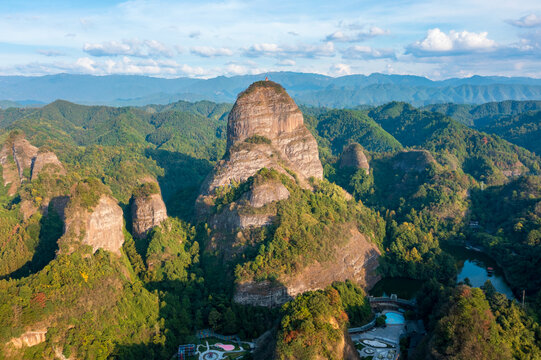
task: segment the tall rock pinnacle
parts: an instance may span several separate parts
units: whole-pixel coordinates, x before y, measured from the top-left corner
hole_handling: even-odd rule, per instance
[[[227,146],[228,158],[219,162],[207,180],[202,187],[202,196],[211,195],[216,188],[227,185],[234,181],[243,182],[262,168],[273,168],[283,173],[294,172],[302,182],[311,177],[322,179],[323,171],[319,157],[317,143],[315,139],[304,125],[302,113],[283,87],[273,81],[258,81],[249,86],[244,92],[240,93],[228,119],[227,136]]]
[[[235,104],[230,113],[228,120],[228,130],[227,134],[228,148],[236,142],[243,141],[251,136],[257,135],[263,136],[271,140],[275,140],[285,133],[291,133],[303,126],[303,118],[302,114],[293,100],[279,84],[269,81],[260,81],[254,83],[247,89],[239,95]]]

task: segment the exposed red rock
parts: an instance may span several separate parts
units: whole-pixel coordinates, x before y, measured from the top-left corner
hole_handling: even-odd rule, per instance
[[[345,148],[341,155],[339,164],[340,168],[344,168],[349,167],[357,169],[364,169],[369,172],[369,164],[366,156],[361,145],[357,143],[352,143]]]
[[[240,182],[244,181],[264,167],[276,169],[282,173],[286,173],[286,169],[294,172],[303,180],[313,177],[321,179],[323,175],[323,171],[318,152],[317,142],[304,125],[302,114],[293,100],[280,85],[270,81],[261,81],[253,84],[245,91],[240,94],[228,118],[227,151],[230,157],[218,163],[214,170],[202,187],[202,192],[204,196],[211,194],[216,187],[227,185],[232,181]]]
[[[76,242],[92,246],[94,252],[100,248],[114,253],[120,256],[120,250],[124,241],[123,226],[123,211],[114,199],[107,195],[102,195],[97,204],[91,209],[77,208],[69,205],[66,207],[65,220],[65,234],[61,240],[68,243],[68,246],[72,246]]]
[[[66,171],[61,163],[57,157],[56,154],[50,151],[45,151],[43,152],[39,151],[33,160],[32,164],[31,173],[31,180],[36,179],[40,173],[45,172],[58,175],[66,175]]]
[[[344,281],[348,279],[365,288],[371,288],[380,278],[375,271],[378,265],[380,251],[374,243],[369,242],[367,238],[354,227],[350,227],[350,240],[342,247],[336,250],[336,257],[324,263],[313,263],[294,275],[280,278],[277,283],[272,284],[267,281],[257,281],[238,284],[234,297],[235,302],[242,304],[271,307],[280,305],[300,294],[309,291],[321,289],[336,281]]]
[[[165,204],[160,193],[137,196],[134,196],[131,208],[133,235],[139,238],[143,238],[154,227],[159,225],[167,219],[167,212]]]

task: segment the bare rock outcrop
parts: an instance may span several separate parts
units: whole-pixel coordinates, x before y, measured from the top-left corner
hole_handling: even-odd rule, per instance
[[[227,186],[233,182],[242,183],[262,168],[276,169],[278,172],[286,174],[295,173],[299,184],[305,188],[309,187],[307,179],[313,177],[320,179],[324,175],[318,152],[317,142],[304,125],[302,114],[295,103],[287,93],[280,85],[270,81],[260,81],[254,83],[245,91],[240,93],[228,119],[227,148],[228,157],[217,164],[213,171],[202,185],[201,194],[197,202],[198,214],[204,214],[212,200],[213,193],[218,187]]]
[[[341,155],[339,165],[340,168],[346,168],[348,167],[358,169],[365,169],[368,173],[369,169],[369,165],[368,160],[365,154],[361,145],[357,143],[352,143],[345,148]]]
[[[229,232],[251,228],[271,225],[276,217],[276,208],[270,205],[279,201],[288,199],[290,195],[289,190],[278,179],[270,178],[263,179],[261,176],[257,175],[251,185],[249,190],[242,195],[239,200],[227,205],[216,214],[212,214],[209,218],[209,223],[212,228],[217,230]]]
[[[336,250],[336,258],[323,263],[313,263],[294,275],[280,278],[277,283],[273,284],[267,281],[259,281],[247,282],[238,284],[234,296],[234,301],[241,304],[271,307],[278,306],[304,292],[321,289],[335,281],[344,281],[348,279],[365,288],[371,288],[381,277],[376,273],[380,251],[375,244],[370,241],[353,226],[350,230],[350,239],[344,246]]]
[[[134,194],[133,201],[131,206],[132,226],[134,236],[141,238],[145,237],[152,228],[159,225],[167,219],[167,212],[166,207],[156,183],[152,182],[143,184],[142,187],[148,186],[155,187],[153,193],[144,193]]]
[[[8,189],[8,195],[12,196],[15,194],[20,184],[20,180],[18,170],[16,165],[13,159],[13,150],[10,142],[6,142],[2,147],[0,151],[0,164],[2,165],[4,186],[10,185]]]
[[[260,81],[254,83],[246,90],[239,95],[235,104],[230,113],[228,121],[227,142],[228,150],[231,151],[235,144],[243,142],[252,138],[262,137],[269,140],[271,145],[294,166],[294,171],[307,178],[311,177],[322,178],[323,174],[322,166],[319,160],[317,142],[304,125],[303,115],[293,100],[279,84],[269,81]]]
[[[51,151],[47,150],[39,149],[31,144],[20,134],[14,134],[6,141],[0,150],[0,164],[3,170],[4,187],[10,184],[8,191],[8,195],[13,196],[22,182],[29,180],[35,180],[40,173],[46,172],[55,175],[66,175],[66,170],[55,154]]]
[[[45,341],[46,337],[47,329],[40,329],[33,331],[28,331],[24,333],[20,336],[16,338],[11,338],[10,343],[17,349],[24,347],[22,346],[31,347],[37,345]]]
[[[57,157],[56,154],[50,151],[38,151],[38,152],[34,159],[33,159],[31,171],[31,180],[36,179],[40,173],[45,172],[61,175],[65,175],[66,171],[61,163]]]
[[[496,166],[498,166],[501,170],[504,176],[509,177],[517,177],[528,171],[528,170],[523,163],[519,160],[518,160],[514,163],[506,166],[505,164],[501,164],[497,163]]]
[[[21,179],[26,178],[25,170],[31,171],[32,163],[38,152],[38,148],[30,144],[24,137],[18,137],[13,140],[12,150],[13,148],[13,157],[18,169],[19,176]]]
[[[94,252],[101,248],[120,255],[120,250],[124,241],[123,226],[123,211],[114,199],[107,195],[102,195],[95,206],[90,209],[86,209],[68,204],[65,215],[65,233],[63,237],[66,242],[71,246],[74,240],[84,244],[92,246]]]
[[[269,181],[262,184],[259,184],[253,187],[246,197],[249,202],[250,206],[256,208],[260,208],[269,203],[282,200],[289,198],[289,192],[283,184],[277,180]]]
[[[243,250],[250,246],[257,246],[263,233],[259,228],[273,224],[280,225],[279,210],[281,201],[293,201],[290,196],[299,196],[296,191],[314,190],[324,173],[319,159],[317,143],[304,124],[302,114],[294,102],[280,85],[269,81],[253,83],[247,90],[240,94],[229,116],[227,139],[227,156],[217,164],[203,184],[196,206],[199,217],[207,221],[213,231],[207,245],[207,250],[219,252],[226,261],[243,255]],[[238,283],[234,298],[237,303],[272,307],[279,305],[304,292],[323,288],[335,281],[351,280],[362,286],[371,286],[377,279],[374,270],[378,265],[379,248],[360,232],[355,222],[333,225],[332,233],[315,235],[339,238],[334,249],[329,251],[324,263],[315,262],[299,263],[292,272],[283,272],[275,282],[259,281],[255,278],[245,277],[242,283]],[[344,191],[343,200],[348,201],[352,198]],[[332,196],[340,196],[338,191]],[[311,216],[305,216],[308,222]],[[309,181],[313,176],[314,182]]]

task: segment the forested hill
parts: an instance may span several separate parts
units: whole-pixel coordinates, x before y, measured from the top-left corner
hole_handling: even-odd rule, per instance
[[[467,125],[481,128],[495,123],[503,117],[520,115],[520,114],[532,111],[537,111],[541,110],[541,100],[535,101],[517,101],[507,100],[509,101],[491,102],[479,105],[446,103],[447,104],[433,104],[422,107],[423,110],[438,112],[451,117]]]
[[[504,101],[502,102],[495,102],[478,105],[452,104],[441,104],[429,105],[422,108],[424,110],[441,113],[469,126],[473,127],[485,132],[497,135],[513,143],[526,148],[540,155],[541,151],[541,125],[541,101]]]
[[[392,101],[403,101],[419,106],[435,103],[479,104],[493,101],[514,100],[541,100],[541,79],[474,76],[470,78],[450,79],[436,82],[423,77],[404,75],[388,75],[375,73],[368,76],[362,75],[349,75],[335,78],[318,74],[287,72],[272,72],[274,73],[204,79],[182,78],[168,79],[139,76],[99,76],[62,74],[39,77],[5,76],[0,78],[0,101],[0,106],[25,106],[41,102],[46,103],[59,99],[88,104],[97,104],[121,106],[142,105],[153,103],[166,104],[180,100],[196,101],[201,100],[209,100],[219,102],[233,102],[239,92],[246,88],[252,82],[263,79],[267,76],[283,85],[291,96],[300,104],[340,108],[357,106],[362,104],[377,105]]]
[[[2,179],[21,179],[13,185],[0,187],[0,304],[0,359],[11,340],[22,338],[27,330],[49,329],[40,344],[6,353],[8,359],[52,357],[57,348],[67,358],[170,358],[182,343],[193,343],[196,330],[211,328],[218,332],[252,340],[271,329],[270,353],[283,354],[334,352],[347,341],[347,326],[360,326],[373,317],[363,290],[349,283],[335,283],[320,292],[308,292],[278,310],[253,307],[234,301],[235,282],[247,279],[275,279],[330,251],[318,250],[338,248],[342,232],[354,224],[363,234],[372,232],[380,254],[378,270],[382,277],[404,277],[426,283],[420,291],[418,315],[428,329],[428,339],[419,348],[420,353],[464,354],[487,329],[468,325],[486,321],[494,335],[477,358],[492,360],[490,346],[502,343],[503,359],[538,359],[541,349],[540,311],[541,247],[541,158],[517,144],[522,139],[509,137],[512,142],[468,126],[440,112],[422,110],[404,102],[391,102],[380,106],[349,109],[302,107],[305,125],[316,140],[324,176],[312,191],[300,187],[293,176],[262,169],[248,180],[219,187],[209,212],[211,221],[197,219],[195,206],[202,184],[216,165],[226,163],[227,118],[232,105],[207,101],[119,107],[81,105],[65,101],[55,101],[40,108],[11,108],[0,111]],[[44,200],[70,196],[68,209],[89,210],[103,196],[111,204],[125,239],[119,257],[102,248],[93,255],[88,246],[67,254],[70,233],[60,241],[66,221],[57,213],[52,202],[44,212]],[[485,286],[483,291],[456,285],[456,263],[443,245],[468,243],[481,246],[505,268],[509,285],[516,293],[526,289],[526,307],[518,307]],[[278,214],[275,224],[246,232],[246,239],[234,230],[230,239],[215,237],[211,229],[223,218],[214,216],[225,209],[248,217],[270,209]],[[168,218],[142,238],[133,239],[134,203],[159,196],[161,190]],[[284,189],[290,198],[278,200],[257,209],[247,209],[248,190],[267,183]],[[500,122],[502,137],[530,123],[539,123],[531,112],[516,112],[505,122]],[[56,175],[33,174],[37,157],[53,157],[63,170]],[[237,143],[237,154],[271,145],[274,140],[255,135]],[[231,263],[222,260],[223,251],[239,252]],[[32,169],[17,170],[16,161],[27,159]],[[441,332],[458,321],[460,334]],[[510,108],[530,110],[529,105],[519,104]],[[472,220],[480,225],[474,231],[468,226]],[[467,312],[478,307],[483,313]]]

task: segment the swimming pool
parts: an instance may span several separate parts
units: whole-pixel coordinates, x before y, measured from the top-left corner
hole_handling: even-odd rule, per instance
[[[396,325],[403,324],[405,323],[405,319],[403,314],[395,312],[387,312],[384,314],[386,317],[386,324],[389,325]]]

